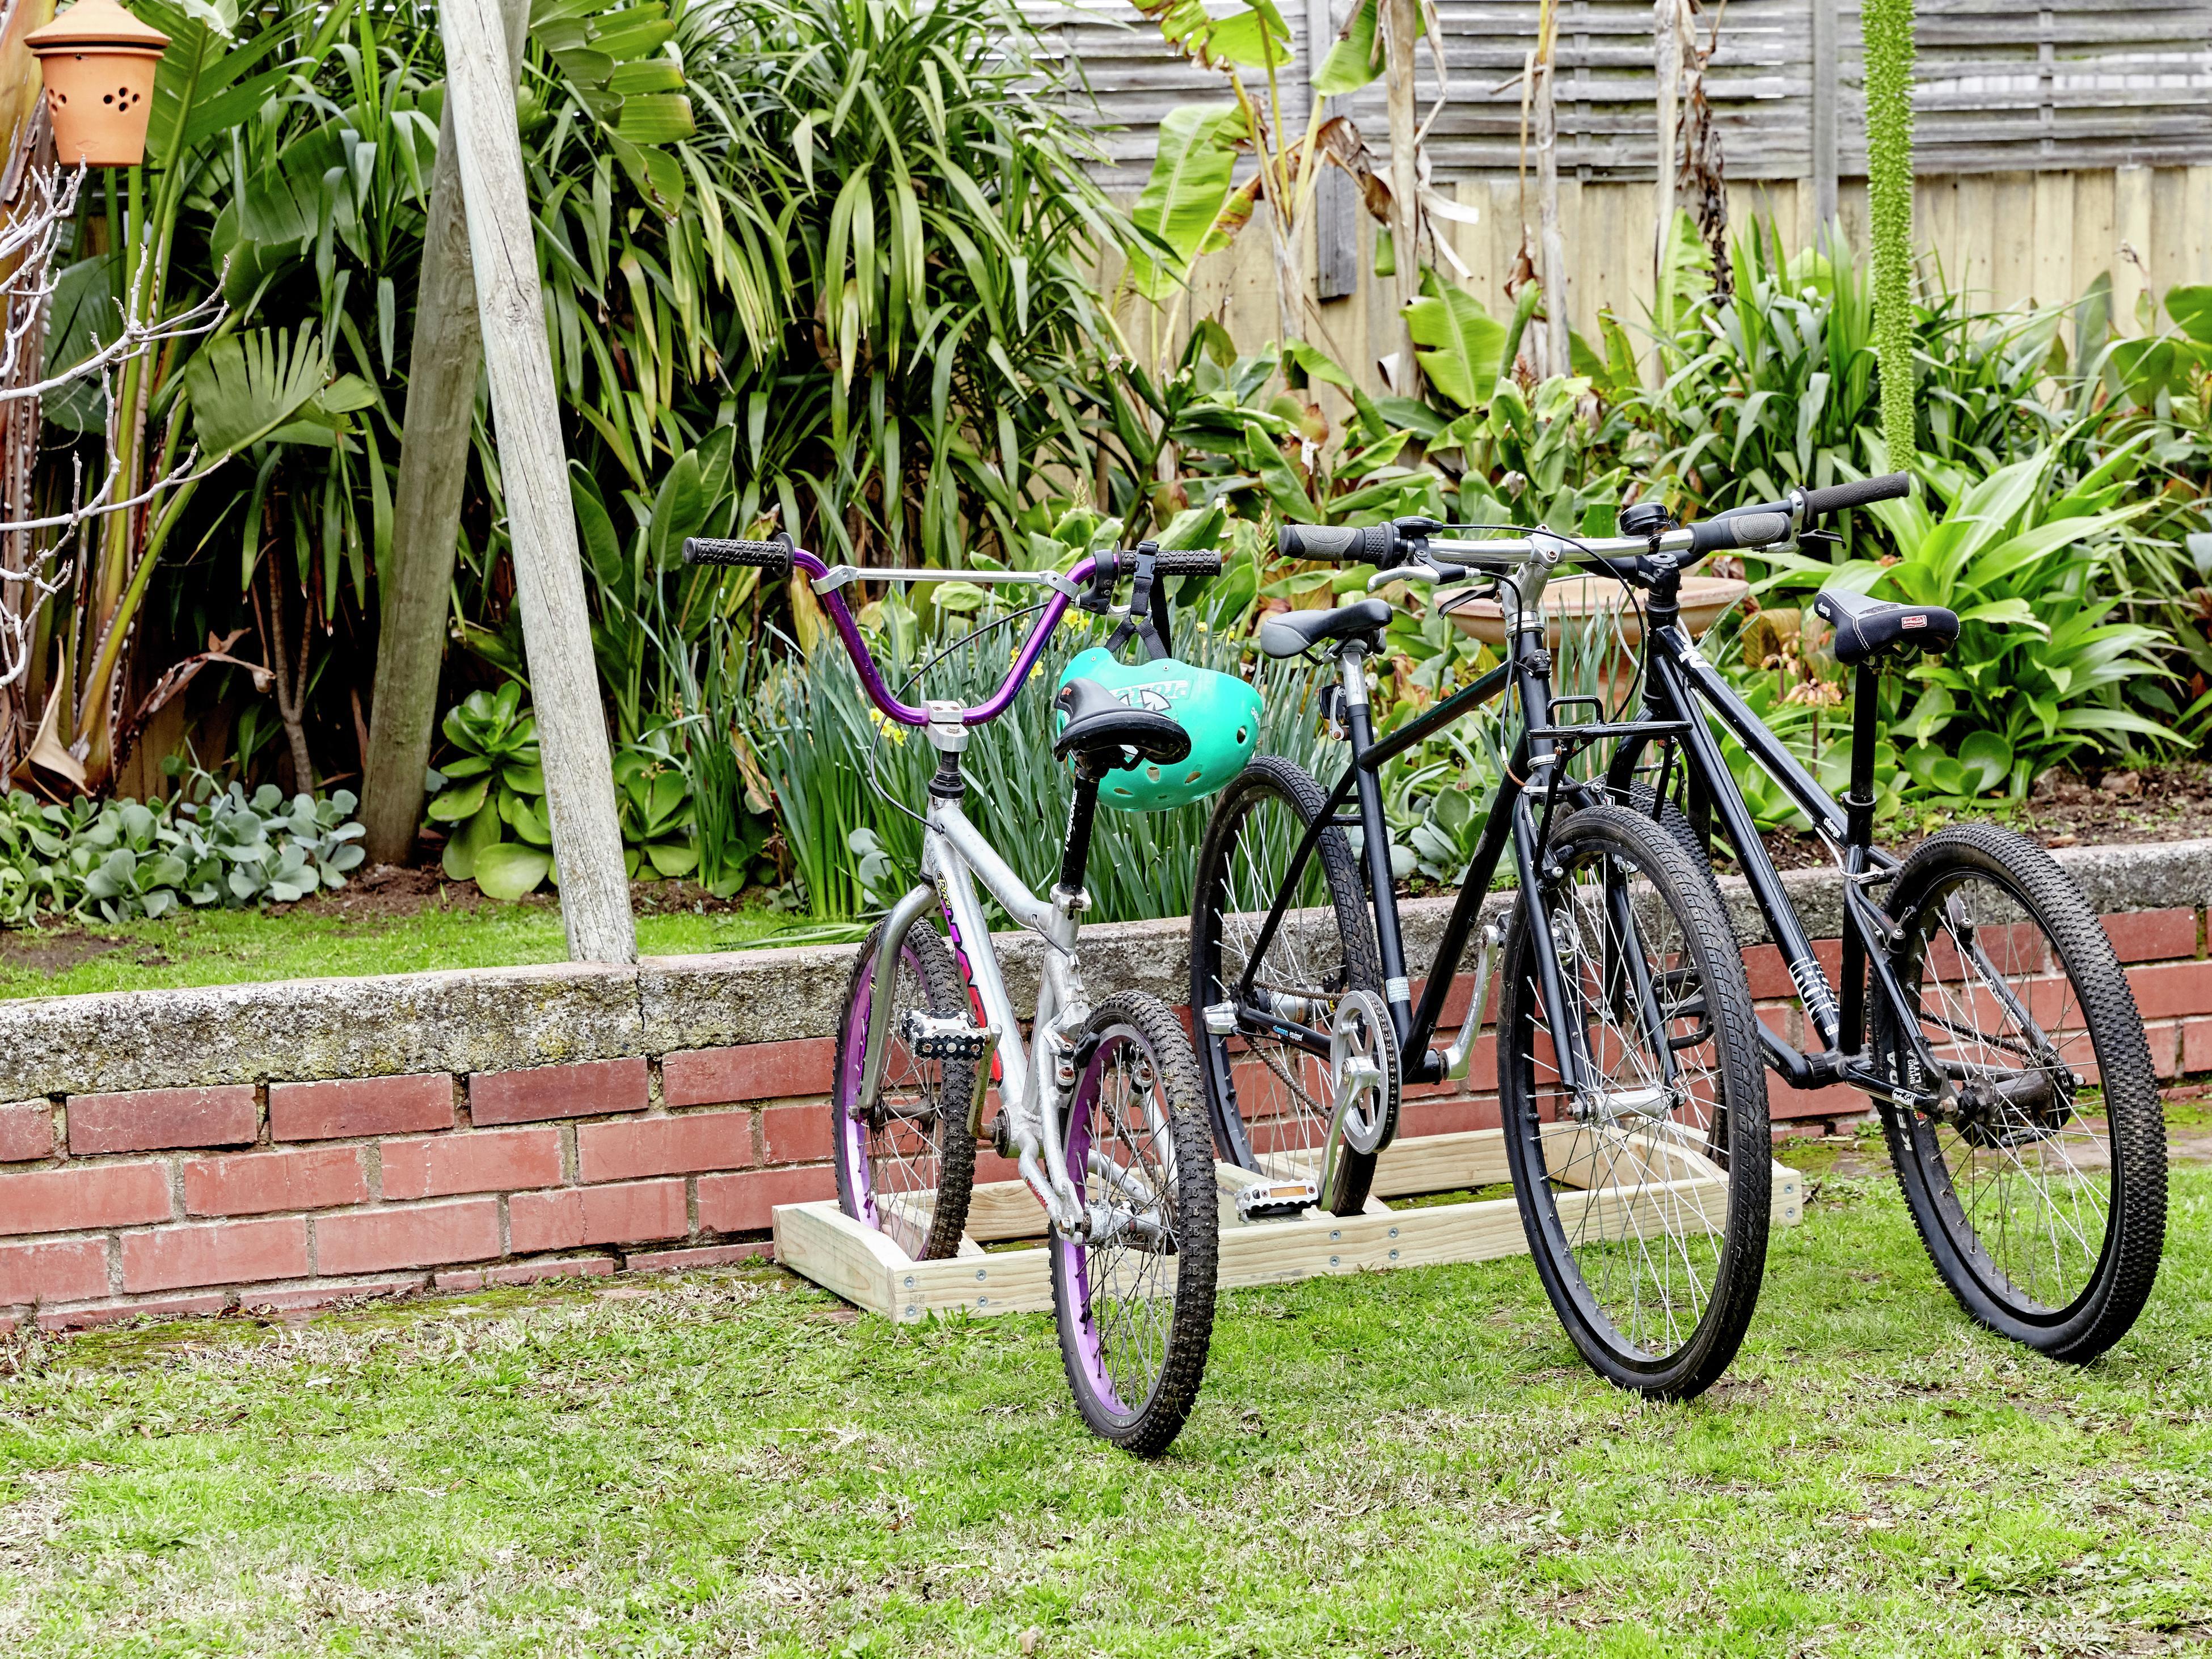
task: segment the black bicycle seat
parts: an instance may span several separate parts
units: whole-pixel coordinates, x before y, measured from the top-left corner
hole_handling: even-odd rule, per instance
[[[1328,641],[1376,633],[1387,625],[1392,611],[1388,602],[1370,596],[1327,610],[1300,610],[1271,613],[1261,623],[1257,638],[1262,651],[1272,657],[1285,658],[1299,655]]]
[[[1833,653],[1839,662],[1853,665],[1888,654],[1907,656],[1916,652],[1942,653],[1956,641],[1960,627],[1958,617],[1947,608],[1886,602],[1841,589],[1825,589],[1815,597],[1814,611],[1835,628]]]
[[[1054,744],[1054,758],[1064,759],[1070,754],[1110,754],[1112,766],[1120,765],[1121,750],[1133,750],[1139,758],[1158,763],[1172,763],[1184,759],[1191,750],[1191,738],[1182,725],[1166,714],[1125,705],[1113,691],[1097,680],[1079,678],[1065,683],[1055,699],[1054,707],[1067,718]]]

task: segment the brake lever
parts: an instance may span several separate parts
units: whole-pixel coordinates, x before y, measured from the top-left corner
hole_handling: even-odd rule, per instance
[[[1417,564],[1404,564],[1379,572],[1365,583],[1366,591],[1371,593],[1394,582],[1426,582],[1438,586],[1470,579],[1477,573],[1466,567],[1444,567],[1424,561]]]

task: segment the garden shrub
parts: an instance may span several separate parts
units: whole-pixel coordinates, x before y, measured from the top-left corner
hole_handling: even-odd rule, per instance
[[[344,789],[319,799],[301,793],[288,799],[273,784],[248,793],[242,783],[222,784],[196,770],[177,798],[100,802],[81,798],[66,805],[42,802],[18,789],[0,800],[0,927],[34,925],[43,918],[76,915],[115,921],[162,916],[184,908],[231,908],[295,902],[319,890],[339,889],[362,860],[362,826],[351,818],[357,798]]]

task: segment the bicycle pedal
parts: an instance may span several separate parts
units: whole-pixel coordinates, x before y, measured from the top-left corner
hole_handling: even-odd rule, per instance
[[[964,1018],[933,1017],[914,1012],[908,1016],[905,1037],[909,1052],[917,1059],[956,1060],[981,1060],[988,1057],[995,1048],[998,1034],[992,1027],[977,1027]]]
[[[1314,1182],[1304,1180],[1261,1182],[1238,1190],[1235,1199],[1240,1219],[1249,1221],[1293,1216],[1319,1203],[1319,1189]]]

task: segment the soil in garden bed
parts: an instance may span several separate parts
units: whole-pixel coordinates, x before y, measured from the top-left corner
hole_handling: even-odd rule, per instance
[[[2027,801],[1988,812],[1955,815],[1906,809],[1899,818],[1876,828],[1878,843],[1900,854],[1945,824],[1979,817],[2017,829],[2048,848],[2169,842],[2212,837],[2212,763],[2189,762],[2127,770],[2116,769],[2085,775],[2056,768],[2039,777]],[[1832,861],[1824,844],[1814,836],[1778,831],[1763,837],[1778,867],[1784,869],[1826,866]]]

